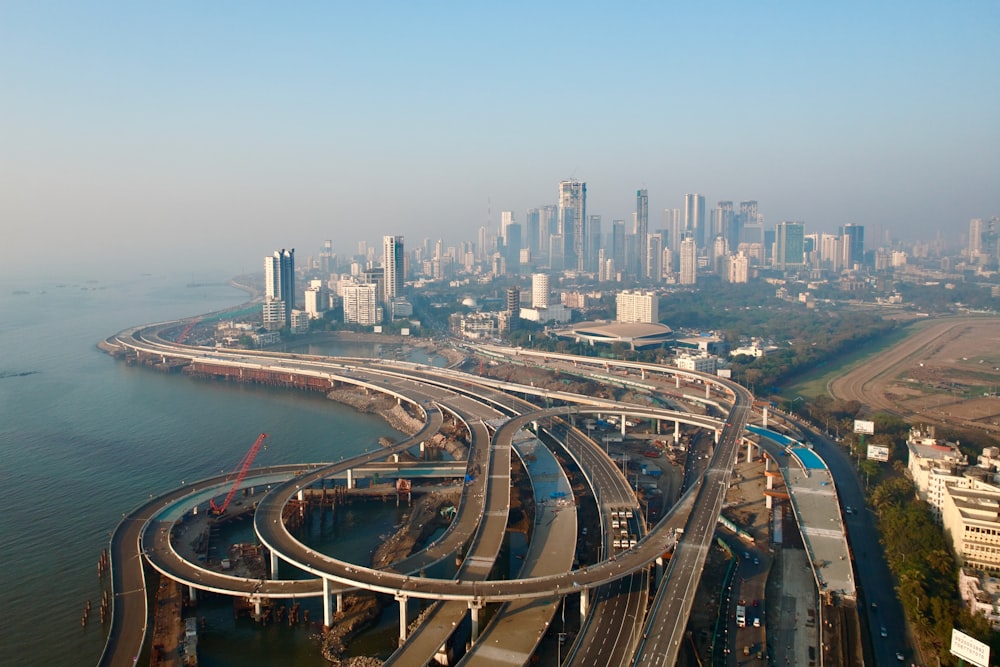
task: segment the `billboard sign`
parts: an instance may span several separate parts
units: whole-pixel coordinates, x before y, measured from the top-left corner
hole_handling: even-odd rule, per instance
[[[873,445],[868,445],[867,450],[867,459],[876,461],[885,462],[889,461],[889,448],[885,446]]]
[[[953,628],[950,652],[957,657],[979,667],[989,667],[990,648],[988,644],[981,642],[966,634],[958,630]]]
[[[874,421],[856,420],[854,422],[854,433],[871,435],[874,434]]]

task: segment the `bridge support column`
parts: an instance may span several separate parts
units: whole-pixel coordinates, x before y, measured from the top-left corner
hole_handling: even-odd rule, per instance
[[[301,502],[304,501],[304,489],[299,489],[296,495],[297,500]]]
[[[347,475],[347,488],[350,489],[354,488],[353,469],[349,469],[346,471]]]
[[[272,550],[270,553],[270,575],[272,579],[278,579],[279,569],[279,560],[277,554]]]
[[[640,371],[640,376],[642,380],[645,380],[646,378],[647,377],[645,368],[641,368]]]
[[[421,441],[419,444],[419,451],[421,455],[421,459],[425,453],[425,441]]]
[[[190,586],[188,588],[189,600],[193,603],[197,602],[198,596],[196,587]]]
[[[399,644],[401,645],[406,641],[408,629],[407,614],[407,607],[408,597],[404,595],[396,594],[395,598],[399,605]]]
[[[709,399],[711,396],[710,392],[711,386],[710,384],[706,383],[706,387],[705,396],[706,399]]]
[[[580,589],[580,604],[581,624],[586,623],[586,617],[589,612],[589,588],[585,587]]]
[[[330,580],[324,576],[323,581],[323,599],[324,629],[329,629],[332,624],[331,593],[330,588]]]
[[[623,439],[626,434],[626,417],[625,413],[621,413],[620,430]]]
[[[655,561],[654,580],[654,588],[658,589],[659,584],[662,579],[664,568],[664,561],[662,556],[658,556]]]
[[[714,433],[714,442],[717,446],[718,442],[719,444],[721,432],[720,430],[715,430]]]
[[[745,440],[747,448],[746,461],[747,463],[752,462],[753,458],[753,452],[754,444],[750,439]]]
[[[258,596],[254,596],[252,599],[254,610],[254,620],[259,622],[261,617],[261,598]]]
[[[764,407],[763,412],[763,428],[768,428],[768,420],[769,412],[768,407]]]
[[[674,444],[675,446],[679,445],[680,439],[680,423],[677,419],[674,422]]]
[[[398,453],[394,453],[392,456],[394,464],[399,462],[399,455]]]
[[[336,597],[336,609],[337,613],[342,613],[344,610],[344,600],[343,593],[337,593],[335,597]]]
[[[681,380],[679,375],[675,375],[675,388],[680,388],[681,386]]]
[[[471,643],[475,644],[478,640],[480,632],[480,612],[485,604],[483,600],[479,599],[470,600],[468,604],[471,616],[471,623],[472,627],[471,634]]]

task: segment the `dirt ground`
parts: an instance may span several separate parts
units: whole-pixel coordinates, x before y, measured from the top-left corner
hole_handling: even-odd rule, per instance
[[[829,384],[828,389],[835,398],[860,401],[871,411],[888,410],[904,417],[932,423],[977,428],[1000,434],[1000,318],[953,318],[932,324]]]

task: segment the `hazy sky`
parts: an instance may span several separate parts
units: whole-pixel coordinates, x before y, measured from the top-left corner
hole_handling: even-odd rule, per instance
[[[108,262],[110,253],[129,252],[153,268],[213,264],[226,271],[261,270],[263,256],[282,246],[310,255],[329,237],[339,253],[353,253],[358,241],[403,233],[409,244],[430,236],[454,245],[509,208],[521,221],[527,208],[555,202],[558,181],[573,177],[588,183],[588,213],[631,220],[637,188],[648,188],[652,229],[659,226],[664,208],[681,207],[684,192],[705,193],[710,209],[719,200],[757,199],[768,226],[782,219],[805,220],[808,231],[832,231],[847,221],[890,228],[897,238],[960,238],[971,219],[1000,213],[1000,1],[947,2],[709,3],[463,2],[32,2],[0,3],[0,225],[6,266]]]

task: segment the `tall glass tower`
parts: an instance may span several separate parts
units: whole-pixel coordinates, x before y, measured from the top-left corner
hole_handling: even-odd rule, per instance
[[[272,256],[265,257],[265,302],[282,301],[284,304],[284,322],[287,327],[291,325],[291,312],[294,307],[295,289],[294,280],[295,276],[294,259],[294,249],[282,249],[279,251],[275,251]]]
[[[563,237],[565,245],[565,266],[581,271],[585,269],[587,264],[586,201],[586,184],[575,180],[560,182],[559,187],[558,212],[559,234]]]
[[[402,294],[404,282],[404,249],[403,236],[384,236],[383,241],[384,296],[384,303],[389,306],[394,298]]]

